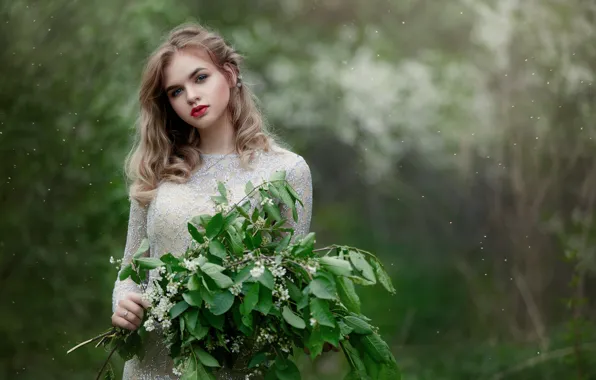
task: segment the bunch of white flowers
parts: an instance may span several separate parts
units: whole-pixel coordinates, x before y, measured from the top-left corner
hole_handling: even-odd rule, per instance
[[[265,267],[262,261],[259,260],[255,262],[255,266],[251,269],[250,273],[252,277],[257,278],[258,278],[264,273],[265,269]]]
[[[286,269],[282,266],[276,263],[270,269],[274,277],[282,278],[286,273]]]
[[[256,341],[258,344],[267,343],[272,343],[276,341],[276,336],[274,332],[270,329],[266,327],[260,330],[258,335]]]
[[[190,272],[195,273],[198,267],[200,266],[201,260],[203,256],[199,254],[199,257],[191,260],[187,259],[184,259],[182,264],[180,265],[183,267],[190,271]]]
[[[286,301],[290,298],[288,290],[284,285],[283,283],[277,283],[273,291],[273,296],[278,298],[280,302]]]
[[[234,296],[238,296],[241,292],[242,288],[242,283],[237,283],[239,284],[235,284],[229,288],[230,294],[231,292]]]

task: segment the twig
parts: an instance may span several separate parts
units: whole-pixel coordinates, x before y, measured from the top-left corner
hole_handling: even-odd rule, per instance
[[[518,365],[493,376],[491,380],[499,380],[504,378],[504,377],[531,367],[545,361],[557,359],[567,356],[574,353],[575,347],[567,347],[560,349],[554,351],[542,354],[536,357],[533,357]],[[596,343],[589,343],[582,345],[586,348],[596,348]]]
[[[515,279],[515,282],[525,303],[531,320],[533,324],[540,343],[541,350],[545,352],[548,348],[548,343],[546,338],[544,335],[544,325],[538,307],[535,302],[530,290],[526,282],[518,269],[515,266],[513,270],[513,275]]]
[[[81,343],[70,349],[67,353],[68,354],[81,347],[87,344],[94,342],[95,340],[103,338],[116,332],[115,328],[111,328],[110,330],[99,335],[95,337]]]
[[[102,367],[97,375],[96,380],[99,380],[105,368],[108,364],[112,356],[120,346],[121,342],[120,342],[116,344],[110,353],[107,358],[104,362]]]

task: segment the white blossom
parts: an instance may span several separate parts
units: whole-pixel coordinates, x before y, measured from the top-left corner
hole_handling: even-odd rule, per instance
[[[185,259],[184,259],[182,264],[180,265],[183,267],[187,269],[192,272],[196,272],[197,269],[200,265],[200,257],[202,256],[199,256],[199,258],[191,259],[193,260]]]
[[[229,288],[229,290],[234,296],[238,296],[240,293],[242,288],[242,284],[240,282],[239,284],[235,284]]]
[[[310,325],[314,327],[315,326],[317,325],[318,321],[314,318],[310,318]]]
[[[276,264],[270,269],[274,277],[279,277],[279,278],[283,277],[286,273],[286,269],[283,266]]]
[[[274,288],[273,292],[273,296],[279,298],[280,301],[285,301],[289,299],[290,298],[289,293],[287,288],[285,288],[283,284],[279,284]]]
[[[179,285],[180,287],[180,283],[171,281],[172,282],[169,282],[166,288],[167,291],[170,296],[177,294],[178,290]]]
[[[163,329],[169,329],[172,325],[172,323],[170,319],[164,319],[161,323]]]
[[[145,321],[144,325],[145,329],[149,332],[155,330],[155,321],[153,318],[149,318]]]
[[[263,206],[268,205],[273,206],[274,204],[271,198],[266,198],[262,200],[260,204],[262,205],[260,206]]]
[[[265,268],[262,262],[261,261],[257,261],[255,264],[255,267],[251,269],[250,273],[252,277],[257,278],[261,276],[264,273],[265,269]]]

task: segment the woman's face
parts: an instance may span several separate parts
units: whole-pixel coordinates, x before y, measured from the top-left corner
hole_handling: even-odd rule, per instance
[[[231,84],[212,62],[209,56],[201,49],[188,49],[175,53],[171,61],[164,71],[164,87],[171,106],[178,116],[188,124],[199,129],[204,129],[217,124],[227,116],[227,108],[230,97]]]

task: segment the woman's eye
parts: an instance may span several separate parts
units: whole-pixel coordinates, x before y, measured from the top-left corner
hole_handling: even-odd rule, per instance
[[[181,89],[177,89],[175,90],[171,93],[172,98],[173,97],[176,97],[179,93],[180,90],[181,92]]]
[[[205,74],[201,74],[203,75],[198,75],[196,81],[197,82],[199,82],[204,80],[209,76]]]

